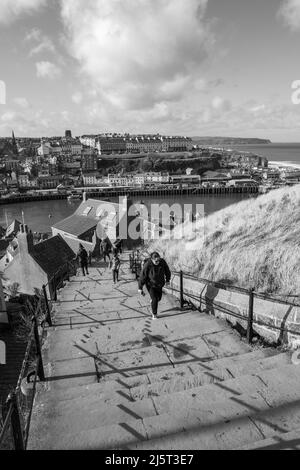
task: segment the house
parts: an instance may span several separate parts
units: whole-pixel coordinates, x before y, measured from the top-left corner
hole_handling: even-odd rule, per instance
[[[128,211],[132,204],[127,198],[120,198],[120,204],[104,201],[90,199],[86,200],[86,194],[84,194],[84,200],[74,214],[56,224],[52,228],[52,235],[61,235],[70,246],[74,250],[78,249],[79,243],[84,242],[86,247],[92,252],[98,239],[109,238],[112,242],[118,237],[127,241],[127,228],[135,216],[128,215]]]
[[[9,285],[11,282],[19,284],[19,292],[23,294],[34,295],[36,289],[41,290],[43,285],[49,284],[48,291],[51,296],[53,289],[51,280],[58,272],[62,275],[68,271],[66,264],[75,258],[75,253],[59,234],[37,244],[34,244],[32,231],[29,233],[27,225],[21,225],[19,233],[15,239],[17,246],[14,250],[14,254],[5,268],[3,273],[4,285]]]
[[[6,238],[10,238],[19,232],[21,226],[21,222],[15,219],[11,224],[7,227],[5,236]]]

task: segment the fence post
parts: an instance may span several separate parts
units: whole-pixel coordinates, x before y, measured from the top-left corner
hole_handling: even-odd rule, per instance
[[[53,280],[53,295],[54,297],[53,299],[56,303],[57,299],[57,290],[56,275]]]
[[[249,305],[248,316],[247,335],[247,339],[249,344],[251,344],[253,336],[253,316],[254,296],[254,289],[251,289],[249,292]]]
[[[36,316],[34,314],[33,318],[34,326],[34,333],[36,346],[38,359],[38,376],[40,380],[41,381],[45,381],[45,377],[43,364],[41,347],[38,329],[38,325]]]
[[[183,308],[184,307],[184,303],[183,288],[183,271],[180,271],[180,308]]]
[[[19,450],[24,451],[25,447],[24,434],[23,434],[21,421],[20,412],[17,399],[16,392],[13,392],[10,396],[9,400],[12,404],[12,408],[11,423],[12,427],[15,450]]]
[[[47,315],[46,321],[47,321],[49,326],[52,327],[53,325],[51,316],[51,312],[50,309],[47,294],[46,287],[44,284],[43,287],[42,287],[44,295],[46,307]]]

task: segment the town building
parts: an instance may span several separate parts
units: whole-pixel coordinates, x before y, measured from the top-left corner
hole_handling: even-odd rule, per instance
[[[50,176],[44,176],[38,177],[37,181],[38,183],[39,188],[42,189],[46,190],[49,189],[56,189],[58,185],[62,182],[63,177],[60,175],[52,175],[54,176],[48,175]]]
[[[110,136],[101,136],[97,139],[96,143],[96,147],[98,151],[99,155],[104,154],[110,155],[113,154],[121,154],[126,153],[126,141],[125,137],[114,135]]]
[[[50,283],[48,290],[51,296],[53,287],[51,282],[53,277],[59,270],[67,272],[68,270],[66,263],[74,260],[75,254],[61,236],[57,235],[34,245],[33,236],[26,225],[21,225],[19,232],[14,240],[14,253],[5,266],[3,273],[4,275],[4,285],[7,286],[13,282],[18,284],[20,293],[30,295],[34,295],[36,289],[41,290],[43,285]]]
[[[129,247],[131,241],[127,239],[127,227],[134,217],[127,214],[132,203],[126,197],[122,199],[120,204],[104,201],[90,199],[86,200],[86,194],[84,194],[84,200],[74,214],[56,224],[52,228],[52,232],[53,236],[60,235],[69,245],[74,251],[78,250],[79,243],[82,243],[89,251],[93,251],[97,245],[98,241],[107,238],[112,242],[118,237],[123,238]]]
[[[82,177],[83,183],[85,187],[93,187],[100,186],[104,184],[104,180],[103,180],[102,176],[100,176],[98,172],[93,172],[95,173],[82,173]]]
[[[93,172],[97,170],[98,166],[98,155],[96,149],[87,146],[83,146],[81,156],[81,168],[83,172]]]
[[[21,223],[16,219],[11,222],[6,229],[5,237],[8,238],[10,238],[14,236],[20,231]]]
[[[74,260],[75,254],[61,236],[57,235],[34,245],[33,236],[26,225],[21,225],[20,230],[14,241],[14,251],[13,255],[5,266],[4,271],[4,285],[7,286],[13,282],[18,284],[19,293],[30,295],[35,295],[36,289],[41,290],[43,285],[49,285],[48,292],[52,297],[53,291],[52,278],[61,270],[61,275],[68,270],[67,264]]]

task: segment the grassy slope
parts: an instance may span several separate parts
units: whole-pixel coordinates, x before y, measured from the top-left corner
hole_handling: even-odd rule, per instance
[[[275,190],[256,199],[250,199],[231,206],[205,218],[204,229],[204,237],[201,242],[198,225],[195,236],[193,241],[188,241],[188,236],[181,240],[172,241],[160,240],[151,243],[148,249],[153,251],[157,250],[162,254],[174,269],[187,271],[208,279],[216,281],[226,280],[236,285],[248,288],[253,287],[263,292],[300,294],[300,185],[292,187]]]

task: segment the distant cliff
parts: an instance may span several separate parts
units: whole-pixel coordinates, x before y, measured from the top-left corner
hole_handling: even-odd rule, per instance
[[[192,137],[194,143],[199,145],[222,146],[220,147],[231,145],[245,145],[254,144],[252,145],[259,144],[269,144],[272,142],[267,139],[251,138],[244,138],[222,137]]]

